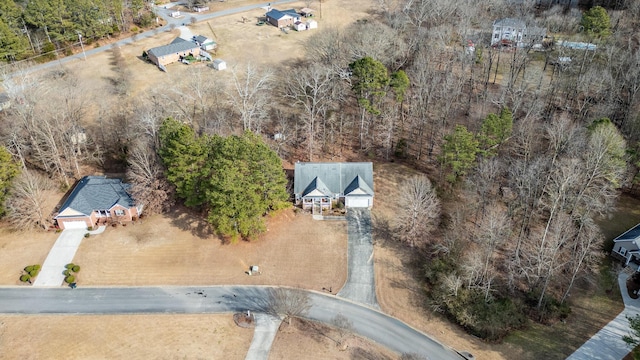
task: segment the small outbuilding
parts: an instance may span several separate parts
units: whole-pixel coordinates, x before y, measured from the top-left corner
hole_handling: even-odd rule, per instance
[[[196,35],[198,36],[193,36],[193,41],[198,45],[199,45],[202,50],[207,51],[214,50],[217,46],[216,42],[202,35]]]
[[[315,29],[319,26],[318,25],[317,21],[313,20],[308,20],[306,23],[307,30],[308,29]]]
[[[300,21],[298,21],[293,24],[293,28],[297,31],[302,31],[307,30],[307,25],[304,23]]]
[[[225,61],[221,59],[214,59],[212,63],[213,68],[219,71],[224,70],[227,68],[227,65]]]

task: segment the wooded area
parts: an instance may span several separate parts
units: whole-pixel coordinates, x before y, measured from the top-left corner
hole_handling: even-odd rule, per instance
[[[16,213],[27,200],[38,203],[38,196],[25,196],[23,189],[39,189],[31,173],[45,174],[66,188],[87,171],[82,167],[127,173],[134,186],[134,196],[148,204],[148,211],[162,212],[172,205],[175,198],[208,214],[209,221],[224,235],[250,238],[262,230],[259,216],[281,206],[287,195],[278,157],[291,162],[360,158],[405,162],[426,174],[406,182],[394,233],[419,254],[430,296],[429,306],[443,312],[474,334],[495,341],[531,319],[545,323],[567,316],[569,295],[577,282],[591,275],[607,251],[594,218],[609,211],[621,190],[636,191],[640,161],[640,71],[639,2],[616,3],[612,8],[588,11],[563,6],[543,7],[534,2],[415,0],[381,1],[376,14],[341,29],[331,28],[316,32],[305,45],[305,60],[279,68],[263,68],[250,63],[234,68],[231,82],[225,83],[205,68],[191,68],[185,80],[166,89],[153,88],[135,97],[128,96],[130,84],[115,77],[108,96],[93,97],[81,91],[71,70],[39,75],[19,72],[3,81],[12,106],[1,113],[3,143],[26,178],[19,181],[7,208]],[[511,16],[544,27],[552,35],[541,49],[488,46],[493,20]],[[25,22],[64,40],[76,20],[51,15],[52,23],[35,23],[28,11],[43,1],[30,1],[24,9]],[[103,2],[112,25],[124,26],[123,6],[114,12],[115,3]],[[595,49],[578,49],[560,46],[559,38],[594,44]],[[39,220],[15,226],[42,225],[43,216]],[[572,59],[561,65],[559,58]],[[114,62],[120,54],[113,49]]]
[[[145,0],[3,0],[0,4],[0,61],[7,62],[29,58],[35,55],[43,55],[42,60],[56,59],[55,49],[68,49],[69,45],[79,42],[79,33],[86,44],[124,32],[130,31],[134,26],[147,27],[155,23],[155,15],[151,12],[151,8]]]

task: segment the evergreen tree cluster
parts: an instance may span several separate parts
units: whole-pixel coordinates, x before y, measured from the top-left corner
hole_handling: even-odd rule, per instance
[[[226,137],[204,135],[198,136],[191,127],[169,117],[161,126],[159,155],[166,168],[167,179],[176,187],[176,194],[190,207],[204,210],[208,215],[208,220],[218,233],[235,241],[240,238],[250,239],[266,229],[262,217],[269,212],[286,207],[289,196],[286,189],[287,182],[280,159],[262,140],[259,136],[248,131],[239,136],[234,135]]]

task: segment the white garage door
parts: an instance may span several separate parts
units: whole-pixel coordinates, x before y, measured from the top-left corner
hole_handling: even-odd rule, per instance
[[[356,208],[357,207],[369,207],[371,202],[371,197],[346,197],[346,207]]]
[[[87,225],[85,221],[62,221],[64,229],[87,229]]]

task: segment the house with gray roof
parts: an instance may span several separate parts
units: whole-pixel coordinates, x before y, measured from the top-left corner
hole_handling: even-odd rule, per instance
[[[546,35],[546,29],[533,26],[528,26],[523,20],[511,18],[505,18],[494,21],[491,42],[491,46],[516,46],[518,47],[531,46],[537,43],[541,43]]]
[[[625,266],[630,265],[637,269],[640,264],[640,223],[614,239],[614,246],[612,252],[612,257],[616,258],[619,260],[623,261]]]
[[[371,162],[335,162],[331,163],[297,162],[294,169],[294,187],[295,203],[305,209],[312,209],[314,213],[329,209],[338,202],[342,202],[346,208],[372,208],[374,194],[373,187],[373,167]]]
[[[265,14],[266,21],[275,26],[279,28],[290,26],[297,22],[301,22],[301,15],[296,12],[295,9],[281,10],[272,9]]]
[[[135,220],[142,214],[143,206],[137,205],[129,193],[129,184],[123,183],[121,179],[109,179],[104,176],[85,176],[79,181],[60,208],[54,219],[60,229],[81,229],[116,222],[129,222]]]
[[[148,50],[147,53],[148,59],[161,68],[171,63],[179,61],[183,58],[190,55],[196,57],[200,55],[200,45],[194,41],[190,41],[179,38],[175,38],[170,44],[157,47]]]

